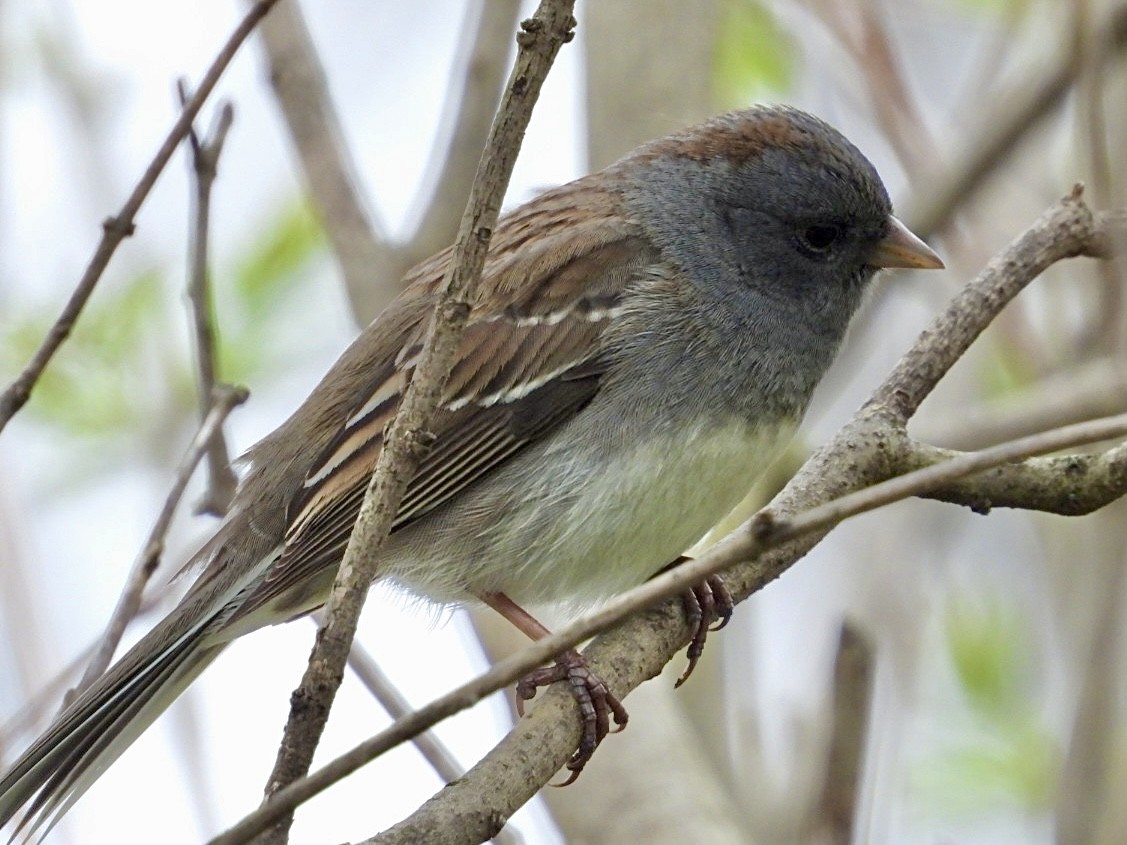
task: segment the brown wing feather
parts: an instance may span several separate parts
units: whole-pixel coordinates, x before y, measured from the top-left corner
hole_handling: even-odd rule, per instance
[[[493,310],[475,307],[444,395],[444,406],[432,424],[435,442],[407,487],[393,530],[418,519],[466,489],[577,413],[597,392],[603,368],[598,361],[603,331],[628,284],[640,269],[656,259],[647,243],[635,234],[611,233],[604,229],[579,254],[533,253],[522,266],[503,255],[487,264],[485,285],[494,293]],[[342,410],[344,419],[313,462],[297,495],[289,502],[284,551],[257,590],[243,602],[235,618],[243,617],[268,604],[308,603],[307,585],[338,565],[382,445],[383,432],[394,415],[416,361],[430,298],[419,299],[415,324],[400,327],[396,356],[387,355],[373,370],[365,392]],[[538,284],[526,278],[524,287],[512,285],[512,277],[531,262],[542,281]],[[539,290],[536,298],[525,297],[529,285]],[[565,218],[539,221],[550,228]]]

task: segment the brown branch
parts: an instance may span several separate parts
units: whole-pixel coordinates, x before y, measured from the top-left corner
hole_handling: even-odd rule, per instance
[[[248,394],[245,388],[220,386],[212,398],[210,409],[189,446],[177,470],[173,485],[143,547],[110,619],[106,630],[81,679],[73,690],[64,697],[63,708],[67,706],[76,694],[84,689],[101,675],[109,665],[127,626],[139,610],[144,589],[159,564],[164,551],[165,538],[178,505],[196,466],[207,452],[211,442],[232,410],[247,399]]]
[[[210,844],[237,845],[288,811],[408,738],[501,689],[561,651],[620,624],[613,638],[598,638],[584,654],[619,696],[656,674],[686,641],[689,633],[677,604],[668,602],[705,577],[746,561],[728,573],[733,595],[742,600],[774,579],[841,521],[1032,454],[1127,434],[1127,415],[1095,421],[969,454],[833,498],[801,511],[793,503],[804,497],[815,499],[828,487],[800,481],[813,475],[809,464],[838,464],[831,481],[845,489],[860,466],[841,466],[843,454],[858,459],[853,427],[873,418],[861,415],[819,452],[773,504],[701,556],[649,581],[499,663],[485,673],[426,705],[307,777],[275,793],[270,801]],[[573,717],[574,701],[566,690],[553,688],[499,746],[467,774],[409,818],[372,842],[415,842],[425,829],[427,842],[478,842],[495,832],[489,825],[505,817],[530,798],[567,761],[578,739],[579,724]],[[435,806],[443,806],[455,838],[438,839],[435,832]],[[473,807],[451,821],[448,809],[462,802]],[[1109,501],[1127,493],[1127,471],[1123,471],[1121,488],[1112,492]],[[1116,449],[1124,463],[1127,445]],[[483,806],[482,795],[488,795],[493,806]],[[662,607],[642,613],[662,601]]]
[[[102,223],[103,235],[80,280],[62,312],[27,366],[0,396],[0,432],[27,402],[36,383],[53,356],[70,334],[82,310],[120,243],[134,232],[136,215],[179,144],[187,135],[196,116],[239,48],[256,26],[278,0],[256,0],[206,71],[203,78],[120,211]]]
[[[957,209],[965,204],[989,183],[989,176],[1018,149],[1022,140],[1060,105],[1073,88],[1074,82],[1084,73],[1099,73],[1117,56],[1127,49],[1127,5],[1121,5],[1096,28],[1090,46],[1090,62],[1078,62],[1071,53],[1064,54],[1046,71],[1023,78],[1019,86],[991,98],[991,106],[978,110],[985,118],[981,129],[967,133],[968,145],[951,166],[913,194],[913,204],[903,213],[903,218],[917,234],[926,239],[933,234],[946,228]]]
[[[295,149],[309,193],[341,269],[355,314],[370,316],[376,310],[369,296],[388,302],[397,292],[398,275],[387,277],[388,246],[358,192],[354,166],[347,149],[322,66],[298,3],[286,2],[261,27],[262,42],[269,65],[269,79]]]
[[[847,620],[841,626],[833,670],[833,704],[831,736],[824,779],[818,803],[819,834],[814,841],[831,845],[848,845],[855,841],[856,818],[865,748],[868,738],[875,669],[875,648],[871,640],[852,623]]]
[[[189,238],[190,243],[187,294],[190,305],[201,419],[207,419],[215,393],[217,375],[216,352],[216,332],[213,318],[208,269],[211,193],[218,170],[218,162],[234,117],[234,111],[230,103],[222,103],[207,139],[200,139],[193,126],[188,136],[194,181],[192,222]],[[229,452],[223,432],[220,428],[209,441],[207,452],[207,479],[205,493],[194,509],[196,514],[225,515],[231,504],[238,480],[230,465]],[[182,106],[188,99],[186,82],[180,79],[177,87]]]
[[[319,630],[306,673],[292,699],[291,711],[277,760],[266,790],[267,796],[306,773],[340,681],[361,610],[378,563],[378,551],[387,535],[404,489],[428,441],[427,427],[438,406],[469,311],[517,152],[547,72],[562,44],[572,39],[572,0],[543,0],[533,18],[524,22],[518,38],[518,56],[462,219],[448,271],[427,333],[421,358],[395,418],[384,438],[385,442],[325,608],[326,623]],[[271,830],[268,840],[278,842],[285,840],[292,814]]]
[[[908,496],[920,495],[966,477],[1030,455],[1127,433],[1127,416],[1091,423],[970,454],[896,478],[904,452],[896,447],[907,421],[922,400],[1003,306],[1050,263],[1046,251],[1055,251],[1055,260],[1074,255],[1105,255],[1110,242],[1108,230],[1121,222],[1117,215],[1094,216],[1082,205],[1078,190],[1055,205],[984,270],[919,339],[883,385],[831,441],[815,453],[769,507],[699,558],[657,577],[538,642],[397,723],[306,778],[276,792],[268,803],[213,842],[235,844],[290,812],[291,808],[410,736],[508,684],[557,653],[617,624],[614,636],[598,637],[585,652],[588,662],[620,697],[659,671],[689,637],[682,610],[670,599],[710,574],[724,570],[731,594],[740,600],[763,587],[796,562],[841,520]],[[548,781],[574,750],[580,729],[569,692],[554,687],[508,737],[468,773],[375,842],[475,842],[488,837],[504,819]],[[1103,491],[1108,502],[1127,493],[1126,471],[1120,487]],[[1127,447],[1119,446],[1108,455],[1121,455]]]

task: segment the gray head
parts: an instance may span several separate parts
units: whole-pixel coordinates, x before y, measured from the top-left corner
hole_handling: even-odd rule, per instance
[[[627,189],[628,204],[671,261],[708,295],[732,310],[752,309],[745,317],[763,320],[763,299],[776,303],[769,313],[803,334],[803,328],[836,346],[876,269],[886,266],[936,266],[939,260],[892,217],[889,197],[874,167],[841,133],[809,114],[785,107],[761,107],[727,114],[644,146],[619,163],[631,187]]]

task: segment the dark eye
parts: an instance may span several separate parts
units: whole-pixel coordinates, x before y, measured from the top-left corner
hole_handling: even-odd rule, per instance
[[[800,246],[806,251],[815,254],[825,254],[840,240],[841,230],[838,226],[831,224],[815,224],[802,227],[797,235]]]

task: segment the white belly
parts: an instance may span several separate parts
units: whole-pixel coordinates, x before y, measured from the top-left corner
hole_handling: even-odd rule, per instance
[[[471,591],[499,590],[524,603],[559,602],[586,603],[616,594],[645,580],[688,549],[739,503],[794,430],[752,433],[742,423],[653,440],[616,457],[596,471],[582,465],[565,468],[554,478],[542,480],[504,527],[489,525],[480,530]],[[550,502],[554,519],[544,520],[544,502]]]

